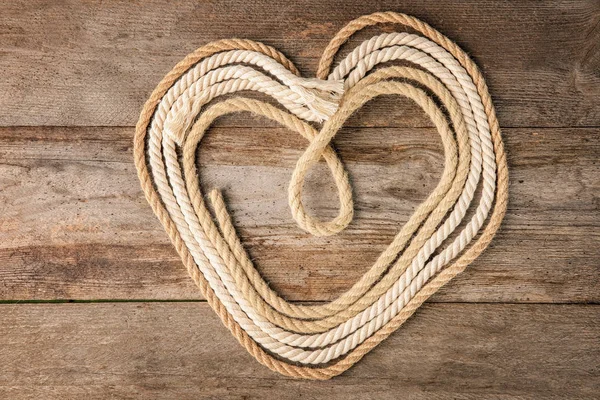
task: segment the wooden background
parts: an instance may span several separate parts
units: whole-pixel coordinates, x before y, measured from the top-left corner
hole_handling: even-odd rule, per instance
[[[600,1],[500,1],[363,1],[250,1],[208,2],[130,1],[1,1],[0,7],[0,399],[120,399],[141,398],[164,399],[397,399],[600,399]],[[133,128],[142,105],[160,79],[180,58],[206,42],[227,37],[246,37],[276,46],[292,59],[306,76],[314,74],[319,54],[336,31],[356,16],[382,10],[407,12],[425,20],[456,41],[477,61],[487,78],[503,130],[510,170],[510,202],[505,222],[490,248],[462,274],[428,301],[419,312],[356,367],[332,381],[307,383],[279,376],[258,364],[239,346],[201,298],[141,192],[132,158]],[[305,147],[304,140],[259,118],[225,117],[210,132],[201,154],[205,185],[223,188],[246,246],[266,278],[289,300],[326,301],[342,293],[368,268],[416,207],[436,184],[442,168],[443,155],[439,138],[424,114],[409,102],[396,98],[379,98],[358,112],[334,141],[350,172],[356,194],[357,217],[348,229],[338,236],[319,240],[303,233],[290,218],[285,192],[294,163]],[[338,206],[326,168],[317,168],[308,179],[308,205],[320,216],[334,215]],[[375,29],[359,36],[352,45],[374,33]]]

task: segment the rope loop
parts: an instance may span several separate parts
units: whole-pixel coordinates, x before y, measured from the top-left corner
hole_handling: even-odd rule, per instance
[[[293,63],[272,47],[251,40],[229,39],[209,43],[187,56],[169,72],[152,93],[139,116],[134,142],[134,159],[145,196],[167,232],[194,282],[233,335],[259,362],[284,375],[309,379],[327,379],[343,373],[404,323],[436,291],[464,270],[489,245],[506,212],[508,193],[508,171],[499,125],[488,89],[476,64],[453,42],[424,22],[404,14],[385,12],[359,17],[340,30],[326,47],[319,64],[316,78],[302,78]],[[251,261],[238,236],[220,190],[213,188],[205,197],[198,176],[196,160],[198,145],[212,123],[223,115],[249,112],[269,119],[307,139],[307,147],[297,161],[288,186],[288,200],[293,218],[302,229],[317,237],[338,234],[352,222],[354,207],[349,175],[330,143],[350,116],[369,101],[381,95],[403,96],[415,102],[430,119],[440,135],[444,150],[444,168],[437,186],[415,211],[371,267],[352,287],[330,302],[308,305],[289,302],[271,289]],[[322,158],[328,165],[337,188],[340,205],[337,217],[324,222],[308,214],[301,199],[307,173]],[[342,44],[361,29],[383,23],[409,28],[410,32],[383,33],[363,42],[331,68]],[[245,91],[261,92],[273,100],[273,104],[238,95]],[[385,65],[398,59],[408,66]]]

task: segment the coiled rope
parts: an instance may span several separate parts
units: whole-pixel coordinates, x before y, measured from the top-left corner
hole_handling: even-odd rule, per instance
[[[425,23],[404,14],[388,12],[359,17],[342,29],[324,50],[316,78],[304,79],[286,57],[271,47],[248,40],[222,40],[205,45],[186,57],[160,82],[141,112],[134,141],[134,156],[142,187],[148,200],[179,253],[190,274],[214,310],[237,339],[259,362],[284,375],[312,379],[328,379],[344,372],[401,325],[430,296],[469,265],[489,244],[506,212],[508,175],[500,131],[488,89],[477,67],[458,46]],[[353,199],[347,172],[329,143],[349,116],[365,103],[380,95],[401,95],[409,98],[421,107],[439,131],[445,152],[444,172],[436,188],[419,207],[374,264],[353,287],[332,302],[311,306],[288,303],[270,288],[249,259],[237,235],[219,190],[210,190],[206,203],[196,171],[196,155],[201,139],[214,120],[226,114],[245,112],[261,115],[303,136],[308,144],[291,176],[288,194],[292,217],[302,229],[316,236],[333,235],[343,230],[353,219]],[[321,221],[309,215],[301,202],[305,174],[322,158],[326,161],[337,187],[340,204],[338,215],[330,221]],[[341,45],[357,31],[383,22],[407,26],[418,33],[387,33],[372,37],[353,50],[330,73],[330,66]],[[268,95],[284,108],[245,97],[218,99],[223,95],[251,89]],[[446,239],[457,229],[471,206],[476,211],[451,243],[441,248]],[[401,59],[412,66],[391,66],[372,71],[375,66]],[[479,186],[482,192],[478,205],[472,204]],[[306,121],[323,122],[320,131]]]

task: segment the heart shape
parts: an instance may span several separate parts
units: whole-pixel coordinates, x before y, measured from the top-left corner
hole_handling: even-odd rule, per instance
[[[282,374],[310,379],[328,379],[347,370],[409,318],[424,301],[464,269],[489,245],[506,212],[508,173],[499,127],[487,87],[475,64],[458,46],[422,21],[403,14],[388,12],[359,17],[341,30],[328,45],[319,64],[318,78],[302,78],[294,65],[277,50],[257,42],[236,39],[213,42],[188,55],[158,85],[143,108],[134,139],[134,158],[144,193],[172,241],[192,277],[211,306],[236,338],[259,362]],[[253,266],[237,236],[220,191],[213,190],[208,194],[212,212],[204,200],[196,168],[196,152],[202,137],[214,120],[229,113],[248,112],[266,117],[307,138],[309,145],[298,161],[289,185],[289,202],[293,217],[301,228],[317,236],[335,235],[351,222],[354,210],[348,174],[329,143],[350,115],[368,101],[380,95],[401,95],[412,99],[426,112],[440,133],[445,151],[444,171],[438,185],[407,222],[371,268],[348,291],[330,303],[311,306],[288,303],[272,290]],[[302,205],[302,189],[306,172],[322,158],[327,162],[338,189],[340,208],[337,218],[323,222],[309,215]],[[380,34],[360,44],[329,74],[330,64],[341,45],[356,31],[381,22],[404,25],[421,34],[402,32]],[[243,90],[259,91],[275,98],[286,110],[243,96],[213,102],[218,96]],[[465,217],[479,184],[482,194],[472,218],[448,246],[440,248]],[[399,59],[419,67],[390,66],[369,73],[376,65]],[[320,132],[306,121],[323,122]]]

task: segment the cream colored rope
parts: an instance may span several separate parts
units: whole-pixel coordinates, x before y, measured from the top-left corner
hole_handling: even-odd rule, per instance
[[[352,21],[330,43],[320,64],[318,76],[323,79],[340,45],[356,31],[384,21],[405,25],[422,34],[396,33],[382,34],[362,43],[340,62],[326,80],[301,78],[296,68],[280,52],[262,44],[245,40],[223,40],[200,48],[175,67],[159,85],[143,109],[136,131],[135,160],[146,196],[173,241],[191,275],[222,320],[250,353],[267,366],[286,375],[325,380],[346,370],[406,320],[423,301],[464,268],[486,247],[505,214],[507,191],[506,163],[498,125],[485,84],[473,62],[453,43],[423,22],[402,14],[378,13]],[[329,144],[346,119],[366,102],[380,95],[401,95],[411,98],[426,112],[440,133],[446,156],[444,170],[437,187],[416,211],[372,267],[352,288],[332,302],[308,307],[287,302],[269,288],[247,256],[229,217],[221,194],[217,189],[208,193],[214,216],[204,202],[196,169],[196,149],[212,121],[228,113],[251,112],[270,119],[305,137],[310,142],[290,178],[289,199],[292,216],[303,230],[318,236],[337,234],[351,222],[353,214],[352,192],[345,168]],[[322,157],[326,160],[338,189],[340,208],[337,218],[323,222],[309,215],[301,202],[304,175]],[[261,101],[240,97],[218,101],[221,95],[250,89],[269,95],[288,112]],[[451,243],[439,248],[461,223],[480,184],[483,193],[472,217]],[[373,67],[399,58],[420,67],[388,67],[368,74]],[[305,121],[325,121],[319,132]]]

